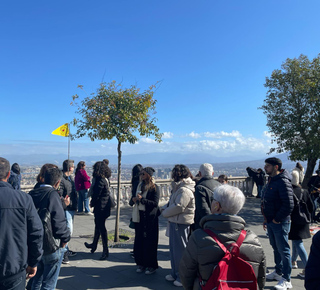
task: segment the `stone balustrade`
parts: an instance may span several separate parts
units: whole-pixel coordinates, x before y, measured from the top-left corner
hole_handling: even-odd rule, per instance
[[[241,176],[243,177],[228,177],[228,184],[240,188],[246,196],[251,196],[253,192],[253,182],[251,177],[247,177]],[[160,192],[160,204],[163,204],[168,201],[170,196],[171,190],[171,180],[167,179],[159,179],[155,181],[159,188]],[[127,206],[131,197],[131,181],[121,181],[121,187],[120,206]],[[112,180],[111,185],[111,190],[114,196],[117,201],[117,196],[118,192],[117,187],[117,182]],[[28,192],[34,188],[30,185],[27,186],[21,185],[22,191]]]

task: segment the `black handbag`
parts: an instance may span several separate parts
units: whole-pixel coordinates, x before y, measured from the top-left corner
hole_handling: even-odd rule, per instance
[[[303,192],[301,192],[300,198],[299,200],[295,194],[293,194],[294,202],[294,208],[291,214],[291,221],[296,224],[300,225],[309,224],[311,221],[311,215],[305,202],[302,198],[303,196]]]

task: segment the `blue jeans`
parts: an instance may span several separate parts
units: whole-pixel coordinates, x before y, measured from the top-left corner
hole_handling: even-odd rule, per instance
[[[258,195],[256,196],[261,197],[262,190],[264,186],[265,185],[258,185],[257,187],[258,191]]]
[[[79,193],[78,210],[79,213],[83,212],[83,206],[84,204],[85,211],[86,213],[90,212],[89,205],[88,190],[86,189],[82,190],[81,190],[77,193]]]
[[[43,255],[40,261],[37,265],[37,272],[33,280],[31,290],[52,290],[56,288],[56,286],[63,258],[66,248],[59,248],[56,252],[47,255]]]
[[[69,228],[70,232],[70,236],[72,235],[73,231],[73,222],[75,211],[71,210],[67,210],[65,211],[65,215],[67,222],[67,227]]]
[[[307,263],[308,257],[308,255],[304,247],[303,242],[301,239],[299,240],[292,240],[292,261],[297,261],[297,259],[298,255],[299,255],[303,263],[305,269]]]
[[[277,274],[281,275],[289,282],[291,278],[291,273],[292,267],[291,260],[290,247],[288,241],[288,234],[290,230],[291,222],[283,222],[279,224],[276,224],[272,222],[267,224],[267,229],[270,243],[273,249],[274,254],[275,268]]]

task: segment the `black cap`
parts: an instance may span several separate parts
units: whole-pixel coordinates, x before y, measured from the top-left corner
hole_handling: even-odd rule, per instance
[[[146,167],[142,169],[149,174],[150,176],[154,176],[153,175],[155,171],[152,167]]]

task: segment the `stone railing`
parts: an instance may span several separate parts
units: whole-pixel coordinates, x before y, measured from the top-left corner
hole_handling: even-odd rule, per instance
[[[228,184],[240,188],[246,196],[252,196],[252,194],[256,194],[256,188],[253,187],[253,182],[251,177],[228,177]],[[160,204],[163,204],[168,201],[171,193],[171,180],[167,179],[163,180],[159,179],[160,180],[156,180],[156,184],[159,186],[160,194]],[[130,181],[121,181],[121,187],[120,206],[127,206],[131,197],[131,185]],[[117,185],[117,181],[111,181],[111,190],[116,198],[118,194]],[[28,192],[34,188],[30,185],[26,186],[21,185],[22,191]]]

